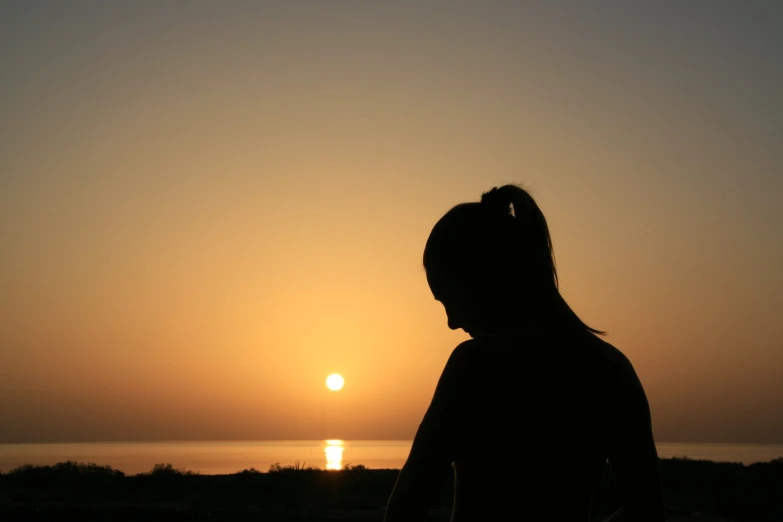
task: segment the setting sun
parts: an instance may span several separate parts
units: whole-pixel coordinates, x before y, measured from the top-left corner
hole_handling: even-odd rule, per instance
[[[332,391],[338,391],[342,389],[344,385],[344,378],[339,374],[334,373],[328,376],[326,380],[326,387]]]

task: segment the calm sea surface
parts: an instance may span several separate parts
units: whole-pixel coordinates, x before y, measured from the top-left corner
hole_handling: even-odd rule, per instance
[[[329,440],[323,441],[196,442],[98,443],[48,444],[0,444],[0,471],[6,472],[25,464],[42,465],[53,464],[69,460],[110,466],[129,474],[149,471],[156,463],[170,463],[176,468],[189,470],[205,474],[228,474],[251,468],[266,472],[272,464],[310,466],[325,469],[341,469],[347,465],[364,465],[369,468],[401,468],[411,447],[410,441],[351,441]],[[680,457],[749,463],[767,461],[783,456],[783,445],[658,443],[660,457]],[[506,448],[507,454],[501,458],[513,461],[515,456],[523,457],[525,448]]]

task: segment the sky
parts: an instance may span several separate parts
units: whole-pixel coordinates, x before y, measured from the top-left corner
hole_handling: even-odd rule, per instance
[[[530,190],[549,221],[564,296],[580,317],[630,358],[648,394],[657,441],[783,443],[783,107],[783,4],[779,2],[479,2],[45,2],[0,2],[0,442],[312,439],[412,439],[450,352],[468,336],[448,329],[443,309],[430,295],[421,261],[424,243],[437,218],[458,202],[475,201],[492,186],[515,182]],[[342,392],[329,392],[323,380],[334,371],[346,378]]]

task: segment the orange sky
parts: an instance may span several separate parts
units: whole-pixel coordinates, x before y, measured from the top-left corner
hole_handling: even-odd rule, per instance
[[[427,288],[420,256],[430,228],[445,211],[495,185],[513,181],[530,188],[550,222],[564,295],[581,317],[631,358],[647,390],[659,441],[783,442],[783,143],[783,59],[783,10],[780,3],[688,3],[659,8],[503,4],[405,3],[187,3],[46,3],[30,1],[0,5],[0,411],[0,442],[49,441],[229,439],[411,439],[450,351],[467,336],[447,329],[444,313]],[[323,381],[331,371],[344,374],[347,386],[339,393],[328,392]]]

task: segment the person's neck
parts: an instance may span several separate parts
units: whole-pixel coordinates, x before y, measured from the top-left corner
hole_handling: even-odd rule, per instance
[[[556,307],[525,308],[527,309],[507,310],[503,315],[495,314],[494,319],[471,333],[473,338],[508,339],[515,339],[523,337],[529,337],[543,334],[548,335],[554,332],[561,331],[567,323],[565,315]]]

